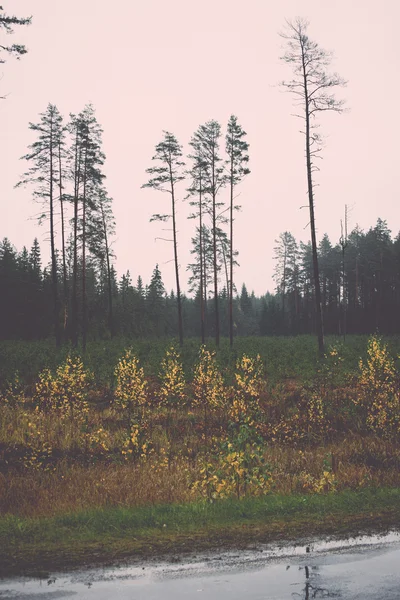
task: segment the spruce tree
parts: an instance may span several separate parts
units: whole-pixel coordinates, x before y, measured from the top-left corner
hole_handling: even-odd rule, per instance
[[[164,320],[165,314],[165,288],[162,279],[161,273],[157,264],[153,272],[150,283],[147,290],[146,301],[151,328],[152,333],[159,337],[165,335],[165,324]]]
[[[0,299],[0,331],[3,339],[11,339],[15,333],[17,322],[15,311],[17,300],[18,291],[17,287],[18,275],[18,266],[16,250],[11,243],[8,238],[4,238],[0,244],[0,286],[1,290]]]
[[[31,268],[33,273],[39,278],[41,278],[41,252],[39,243],[37,238],[35,236],[30,252],[29,259]]]

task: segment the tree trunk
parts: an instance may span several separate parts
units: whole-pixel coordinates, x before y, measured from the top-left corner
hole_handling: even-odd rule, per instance
[[[65,336],[67,326],[68,312],[68,298],[67,275],[66,259],[65,244],[65,229],[64,210],[63,193],[62,172],[61,149],[61,141],[59,141],[58,151],[59,167],[59,186],[60,202],[61,222],[62,244],[62,252],[63,274],[63,280],[64,314],[63,324],[64,336]]]
[[[57,269],[57,265],[54,236],[54,165],[53,167],[54,150],[53,119],[52,117],[50,128],[50,187],[49,194],[50,196],[49,200],[50,204],[50,234],[51,252],[52,274],[53,304],[55,333],[56,341],[56,346],[60,347],[59,315],[58,300]]]
[[[207,306],[207,271],[206,254],[203,246],[203,279],[204,283],[203,287],[204,297],[204,320],[205,334],[206,336],[207,328],[207,319],[208,315]]]
[[[75,155],[75,170],[74,193],[74,219],[73,254],[73,260],[72,305],[72,341],[75,348],[78,343],[78,306],[77,293],[78,263],[77,259],[78,251],[78,219],[79,197],[80,175],[80,153],[78,141],[79,140],[78,133],[78,126],[77,124]]]
[[[341,322],[342,318],[341,295],[341,289],[340,287],[341,275],[339,270],[338,279],[338,292],[337,297],[338,317],[338,333],[340,337],[342,333],[342,326]]]
[[[233,133],[231,142],[232,146],[231,159],[231,166],[230,189],[230,274],[228,294],[229,306],[229,330],[230,346],[233,347],[233,200],[234,192],[233,169]]]
[[[306,159],[307,171],[308,191],[310,219],[312,250],[313,270],[315,295],[316,328],[317,332],[319,353],[321,357],[324,355],[324,341],[320,286],[317,248],[315,224],[313,188],[312,173],[312,166],[310,142],[310,115],[307,80],[304,52],[302,50],[302,60],[304,84],[305,108],[306,134]]]
[[[212,212],[213,230],[213,259],[214,281],[214,293],[215,315],[215,337],[217,349],[219,347],[220,335],[219,314],[218,291],[218,280],[217,257],[217,245],[216,218],[216,193],[215,170],[215,158],[213,154],[212,165],[212,198],[213,208]]]
[[[87,335],[87,309],[86,286],[86,203],[87,181],[88,137],[86,137],[85,157],[84,166],[84,171],[82,209],[82,349],[84,353],[86,351]]]
[[[169,161],[170,178],[171,186],[172,212],[173,226],[173,238],[174,250],[175,272],[176,277],[177,297],[178,320],[179,342],[181,347],[183,344],[183,334],[182,311],[181,297],[179,275],[179,267],[177,247],[176,215],[175,204],[174,183],[173,179],[172,166],[172,158],[170,154]]]
[[[355,300],[354,305],[356,309],[358,308],[359,288],[359,281],[358,262],[358,256],[356,256],[355,275]]]
[[[344,341],[346,340],[347,326],[347,296],[346,292],[345,269],[345,247],[343,246],[342,250],[342,254],[343,284],[343,337]]]
[[[285,315],[285,311],[286,289],[286,273],[287,251],[287,245],[285,240],[284,254],[283,271],[282,293],[282,330],[285,335],[286,332]]]
[[[203,225],[202,221],[203,217],[202,212],[202,175],[200,170],[199,179],[199,243],[200,277],[200,307],[201,329],[201,341],[204,346],[205,340],[205,314],[204,297],[203,274]]]
[[[221,245],[222,253],[223,257],[225,274],[226,285],[227,295],[229,292],[229,282],[228,267],[225,249],[225,247],[220,235],[218,235],[219,240]]]
[[[106,222],[103,205],[101,203],[101,208],[103,227],[105,241],[106,257],[107,271],[108,293],[108,323],[111,339],[114,335],[113,326],[113,316],[112,293],[111,272],[110,259],[110,255],[108,243],[107,227]]]

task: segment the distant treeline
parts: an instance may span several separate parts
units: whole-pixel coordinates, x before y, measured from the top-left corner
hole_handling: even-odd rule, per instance
[[[327,334],[368,333],[379,331],[387,334],[400,332],[400,235],[393,239],[385,221],[378,219],[376,225],[365,233],[356,227],[345,240],[333,246],[326,234],[319,243],[319,256],[324,329]],[[289,232],[280,234],[275,250],[276,267],[275,271],[276,291],[257,298],[244,284],[234,298],[233,306],[235,335],[291,335],[315,332],[314,286],[313,282],[311,244],[298,243]],[[105,339],[113,335],[140,337],[176,336],[178,329],[175,295],[166,293],[159,267],[155,267],[147,286],[140,276],[134,284],[128,272],[119,278],[112,268],[112,301],[114,309],[112,333],[109,329],[109,300],[107,272],[103,263],[94,260],[86,265],[87,275],[86,281],[88,336],[92,339]],[[52,267],[42,267],[40,247],[36,238],[30,250],[24,247],[19,253],[6,238],[0,243],[0,335],[2,339],[32,339],[47,338],[54,335],[54,324],[52,307]],[[182,296],[183,325],[185,336],[201,336],[199,293],[192,297]],[[221,330],[222,335],[229,335],[229,309],[226,285],[222,285],[220,294]],[[206,307],[206,332],[209,337],[214,336],[214,305],[211,292]],[[67,269],[67,286],[73,274],[71,260]],[[62,272],[62,262],[58,259],[58,271]],[[60,327],[69,322],[66,314]],[[64,331],[64,338],[68,340],[68,332]],[[83,293],[78,283],[78,294]]]

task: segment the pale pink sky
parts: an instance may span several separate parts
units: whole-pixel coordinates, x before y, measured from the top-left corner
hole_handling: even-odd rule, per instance
[[[175,288],[171,245],[155,240],[163,225],[148,222],[152,212],[167,212],[167,195],[139,188],[146,180],[145,169],[150,166],[155,144],[161,139],[163,128],[174,133],[187,151],[191,134],[204,122],[213,118],[225,125],[231,113],[236,114],[248,135],[252,173],[240,188],[243,209],[236,219],[236,244],[241,256],[235,278],[238,288],[243,281],[259,295],[273,288],[272,278],[274,241],[283,230],[290,230],[297,239],[309,240],[308,213],[298,208],[307,202],[302,136],[298,133],[301,122],[292,117],[292,98],[279,89],[278,82],[290,76],[290,68],[279,61],[282,41],[278,35],[286,19],[300,16],[310,19],[309,35],[336,55],[333,68],[350,82],[341,93],[352,111],[343,115],[322,115],[321,124],[327,139],[316,191],[316,214],[319,239],[325,231],[337,242],[345,203],[352,206],[350,224],[368,228],[379,217],[387,220],[395,235],[399,229],[400,156],[398,146],[400,138],[399,97],[400,50],[398,40],[400,0],[246,0],[141,0],[68,0],[3,0],[4,10],[23,16],[33,14],[32,27],[22,28],[7,40],[26,44],[30,52],[19,62],[11,60],[1,67],[0,95],[9,94],[7,100],[0,102],[0,237],[8,236],[19,249],[37,236],[45,250],[45,230],[29,218],[37,212],[28,189],[12,189],[26,165],[19,158],[33,140],[27,122],[36,121],[49,102],[56,104],[65,117],[92,101],[103,129],[108,193],[114,198],[114,211],[117,223],[116,264],[119,276],[129,268],[134,282],[140,273],[146,284],[157,261],[168,289]],[[190,207],[182,205],[179,210],[181,273],[185,290],[194,223],[185,219]]]

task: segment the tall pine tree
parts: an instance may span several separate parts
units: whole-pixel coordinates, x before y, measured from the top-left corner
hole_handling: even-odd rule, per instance
[[[156,146],[156,153],[153,158],[157,165],[149,168],[145,171],[152,177],[142,187],[169,193],[171,200],[171,212],[167,214],[154,214],[150,221],[157,221],[168,222],[171,218],[172,222],[172,229],[175,272],[177,295],[178,323],[178,328],[180,345],[183,345],[183,331],[182,310],[181,293],[179,273],[178,247],[177,234],[176,205],[177,200],[176,193],[176,185],[185,178],[183,170],[185,163],[181,160],[182,154],[182,150],[175,136],[169,132],[164,132],[163,140]]]

